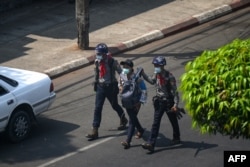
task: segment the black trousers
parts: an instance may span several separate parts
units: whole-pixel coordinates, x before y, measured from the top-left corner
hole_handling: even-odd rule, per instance
[[[103,85],[97,84],[96,94],[95,103],[94,117],[92,126],[97,128],[101,126],[100,125],[102,116],[102,114],[103,107],[106,97],[110,103],[112,107],[117,113],[120,118],[120,119],[125,116],[124,110],[123,109],[118,103],[118,97],[117,97],[119,92],[118,83],[117,82],[107,85]]]
[[[166,113],[169,119],[173,129],[173,139],[180,139],[180,132],[179,127],[178,120],[175,113],[170,111],[171,108],[174,104],[173,100],[163,100],[157,97],[155,97],[153,98],[154,110],[154,118],[151,130],[150,138],[149,136],[148,142],[154,146],[155,146],[157,137],[158,137],[160,126],[161,120],[164,113]]]
[[[125,140],[129,143],[130,143],[135,132],[135,127],[137,130],[137,131],[142,133],[145,130],[142,127],[140,122],[137,116],[139,112],[140,108],[141,107],[136,108],[135,106],[134,108],[128,109],[126,109],[127,113],[129,117],[129,125],[127,135],[127,140]]]

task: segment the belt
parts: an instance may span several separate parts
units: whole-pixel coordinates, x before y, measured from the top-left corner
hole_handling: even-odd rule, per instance
[[[102,87],[108,87],[112,85],[112,83],[97,83]]]
[[[165,101],[169,101],[170,99],[168,97],[164,96],[155,96],[154,98]]]
[[[164,100],[168,101],[170,99],[166,97],[158,97],[162,100]]]

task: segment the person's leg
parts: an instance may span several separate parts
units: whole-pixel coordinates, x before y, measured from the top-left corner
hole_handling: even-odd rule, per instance
[[[156,142],[156,140],[158,136],[160,127],[161,119],[163,115],[164,112],[161,110],[155,110],[154,114],[154,118],[151,130],[150,138],[149,136],[148,142],[154,146]]]
[[[172,144],[176,144],[180,143],[180,133],[178,121],[176,116],[175,113],[171,112],[168,112],[167,114],[173,129],[173,137]]]
[[[129,122],[128,135],[127,142],[130,143],[135,132],[135,128],[137,124],[137,120],[136,113],[135,114],[134,109],[127,109],[127,113],[129,116]]]
[[[173,139],[171,143],[172,144],[179,144],[180,142],[180,133],[178,121],[177,117],[175,113],[170,111],[172,106],[174,105],[174,101],[170,100],[169,99],[168,103],[164,103],[168,106],[165,107],[168,109],[167,114],[168,117],[172,127],[173,131]]]
[[[119,105],[118,100],[118,91],[119,91],[117,86],[115,85],[113,85],[109,87],[106,90],[106,96],[110,103],[112,107],[117,113],[120,118],[120,124],[118,128],[118,130],[124,130],[126,127],[126,125],[128,121],[126,118],[125,113],[121,106]]]
[[[140,122],[137,116],[139,112],[141,105],[140,103],[139,105],[138,105],[133,109],[134,119],[134,123],[135,127],[137,130],[137,132],[135,136],[136,139],[140,139],[142,136],[144,132],[144,128],[142,127]]]
[[[164,111],[162,107],[159,105],[161,105],[159,100],[155,100],[154,103],[154,118],[151,130],[151,133],[148,140],[148,143],[143,143],[142,146],[144,149],[147,149],[152,152],[154,151],[155,143],[156,145],[156,140],[158,136],[160,127],[161,119],[163,115]]]
[[[95,102],[94,116],[92,126],[92,132],[86,135],[87,138],[93,139],[98,138],[98,129],[100,126],[102,116],[102,112],[103,106],[105,99],[105,94],[103,88],[98,85],[97,88]]]
[[[126,109],[127,113],[129,117],[129,124],[127,133],[127,137],[126,141],[121,142],[121,143],[124,147],[124,149],[126,149],[130,148],[130,144],[132,140],[132,137],[135,131],[134,116],[134,112],[133,114],[134,110],[132,109]]]
[[[99,127],[101,122],[102,114],[103,107],[105,100],[106,95],[105,94],[105,90],[104,90],[105,88],[98,86],[96,93],[95,106],[94,112],[93,127]]]

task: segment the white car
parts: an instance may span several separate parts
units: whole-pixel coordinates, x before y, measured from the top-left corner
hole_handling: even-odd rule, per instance
[[[49,76],[45,74],[32,71],[6,67],[0,66],[0,132],[5,131],[8,137],[11,142],[19,142],[27,138],[31,130],[32,123],[36,120],[36,116],[43,112],[47,111],[50,106],[55,100],[56,94],[54,91],[54,86]]]

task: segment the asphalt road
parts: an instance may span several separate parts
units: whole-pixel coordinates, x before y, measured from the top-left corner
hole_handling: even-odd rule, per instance
[[[155,166],[165,166],[178,167],[182,166],[191,167],[223,167],[223,152],[226,150],[246,150],[250,151],[250,140],[238,139],[231,140],[227,137],[219,134],[210,136],[200,134],[198,130],[191,128],[191,120],[190,116],[186,114],[179,122],[181,131],[182,144],[177,146],[170,146],[169,142],[172,136],[172,130],[169,122],[167,116],[163,116],[159,136],[154,154],[149,154],[139,146],[148,138],[153,116],[153,108],[151,102],[151,98],[154,94],[154,87],[147,83],[149,96],[148,104],[142,107],[139,115],[142,125],[147,129],[144,138],[139,140],[133,139],[132,147],[128,150],[124,150],[120,144],[126,137],[126,131],[109,131],[109,129],[118,125],[119,121],[118,117],[107,101],[104,106],[102,122],[99,134],[100,139],[90,142],[85,138],[85,134],[90,131],[93,117],[94,99],[94,93],[91,84],[93,80],[93,65],[82,69],[78,70],[53,80],[57,94],[57,100],[48,112],[42,115],[38,120],[38,124],[33,128],[33,132],[30,138],[19,144],[9,144],[3,137],[3,135],[0,136],[0,166],[3,167],[36,167],[55,166],[66,167],[70,166],[79,167],[86,166],[90,167],[111,166],[129,167],[140,166],[148,167]],[[184,71],[185,64],[201,54],[202,51],[215,49],[237,38],[245,39],[250,37],[250,12],[242,10],[179,34],[152,43],[134,50],[126,52],[116,57],[119,61],[128,58],[134,59],[135,66],[142,66],[147,73],[153,73],[153,67],[151,63],[152,58],[157,55],[163,55],[167,57],[167,69],[173,72],[177,79],[177,84],[181,83],[179,79]],[[179,106],[184,107],[183,102]]]

